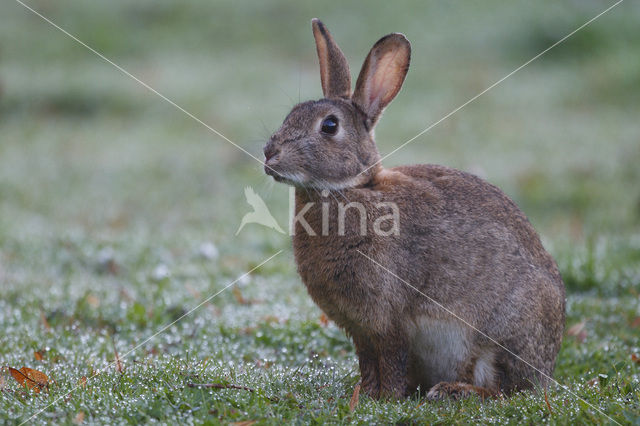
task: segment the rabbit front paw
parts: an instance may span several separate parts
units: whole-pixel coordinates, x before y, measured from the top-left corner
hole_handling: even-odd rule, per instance
[[[451,398],[456,400],[468,397],[474,395],[478,395],[482,400],[493,395],[493,393],[487,389],[469,384],[460,382],[451,383],[449,382],[440,382],[432,387],[428,392],[426,396],[427,400],[436,401]]]

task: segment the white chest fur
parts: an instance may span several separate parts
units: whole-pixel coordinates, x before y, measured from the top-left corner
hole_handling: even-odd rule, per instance
[[[408,332],[411,340],[410,345],[409,371],[410,381],[417,386],[429,387],[441,382],[454,382],[464,380],[461,375],[465,373],[473,361],[473,385],[484,387],[492,387],[495,379],[494,358],[494,351],[490,348],[471,348],[471,336],[474,331],[467,325],[455,320],[434,319],[426,316],[419,318],[412,323]],[[475,354],[476,360],[471,359]]]
[[[432,386],[442,381],[449,382],[457,381],[460,370],[468,359],[470,352],[467,326],[455,320],[442,320],[425,317],[421,317],[414,322],[409,331],[410,341],[410,372],[415,382],[427,386]]]

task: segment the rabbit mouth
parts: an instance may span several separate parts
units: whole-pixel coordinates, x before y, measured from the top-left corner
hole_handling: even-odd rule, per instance
[[[265,173],[271,176],[278,182],[279,182],[295,186],[305,186],[305,180],[303,175],[299,173],[290,173],[276,170],[271,167],[265,166]]]
[[[265,164],[264,169],[266,174],[273,177],[275,181],[298,187],[311,188],[321,190],[342,190],[363,185],[367,180],[367,176],[356,176],[340,180],[331,180],[310,178],[306,173],[298,171],[294,172],[290,172],[282,170],[278,167]]]

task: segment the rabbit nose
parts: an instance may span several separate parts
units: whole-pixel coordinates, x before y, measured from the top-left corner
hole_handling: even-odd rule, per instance
[[[264,149],[265,161],[265,163],[267,163],[275,156],[279,153],[279,150],[278,150],[270,144],[267,144]]]

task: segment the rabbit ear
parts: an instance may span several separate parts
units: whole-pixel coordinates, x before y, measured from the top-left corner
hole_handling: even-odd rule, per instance
[[[315,17],[312,21],[312,29],[316,44],[320,67],[321,81],[323,91],[325,98],[338,97],[342,97],[349,98],[351,93],[351,81],[349,67],[345,57],[322,22]]]
[[[353,100],[366,114],[374,125],[384,109],[393,99],[401,88],[409,67],[411,51],[410,42],[401,33],[392,33],[382,38],[373,46],[364,63],[356,84]]]

